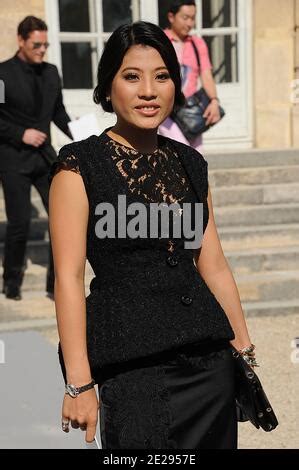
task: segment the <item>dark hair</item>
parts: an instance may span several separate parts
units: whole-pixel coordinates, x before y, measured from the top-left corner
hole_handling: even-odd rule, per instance
[[[103,51],[98,67],[97,80],[98,82],[93,95],[93,99],[96,104],[100,104],[105,112],[113,112],[111,101],[106,102],[106,98],[110,91],[112,82],[122,63],[125,55],[131,46],[136,45],[141,45],[153,47],[159,52],[162,58],[165,63],[175,87],[175,98],[174,102],[175,106],[179,106],[183,104],[185,99],[181,89],[181,83],[180,68],[174,48],[171,42],[161,28],[154,24],[140,21],[132,24],[126,24],[117,28],[110,37]]]
[[[38,30],[39,31],[47,31],[48,29],[46,24],[43,20],[38,18],[34,16],[27,16],[22,20],[18,26],[17,32],[19,36],[20,36],[25,40],[27,40],[31,32]]]
[[[196,4],[195,0],[174,0],[170,5],[168,9],[168,13],[173,13],[174,15],[177,14],[181,7],[186,5],[187,6],[196,6]]]

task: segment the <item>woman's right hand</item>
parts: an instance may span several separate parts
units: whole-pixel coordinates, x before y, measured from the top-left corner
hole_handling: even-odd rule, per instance
[[[85,441],[89,443],[93,441],[95,437],[98,418],[98,414],[100,403],[98,400],[95,389],[91,389],[80,394],[75,398],[73,398],[69,395],[65,394],[62,409],[62,428],[64,432],[69,432],[69,424],[71,423],[72,428],[76,429],[80,428],[82,431],[86,431]]]

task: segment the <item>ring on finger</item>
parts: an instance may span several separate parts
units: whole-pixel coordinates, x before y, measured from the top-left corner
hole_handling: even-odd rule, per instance
[[[62,420],[62,429],[64,430],[68,430],[69,426],[69,420]]]

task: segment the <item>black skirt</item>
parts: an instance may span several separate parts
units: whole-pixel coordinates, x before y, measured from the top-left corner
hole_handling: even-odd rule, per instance
[[[168,351],[161,354],[116,365],[106,371],[106,378],[99,389],[101,403],[100,410],[100,422],[102,449],[237,449],[237,422],[234,387],[233,360],[228,341],[215,342],[187,345],[173,351]]]

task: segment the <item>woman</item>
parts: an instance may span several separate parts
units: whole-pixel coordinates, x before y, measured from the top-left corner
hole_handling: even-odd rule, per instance
[[[182,90],[185,96],[189,97],[197,91],[199,77],[203,87],[211,99],[211,101],[204,114],[207,124],[215,124],[220,120],[219,101],[217,94],[216,85],[212,73],[212,67],[209,56],[208,48],[204,39],[195,35],[190,35],[190,31],[194,28],[196,17],[196,4],[195,0],[174,0],[169,6],[168,11],[168,15],[169,28],[164,29],[166,34],[174,46],[181,69],[182,81]],[[169,116],[161,125],[159,129],[160,134],[191,146],[200,152],[202,149],[202,134],[198,135],[192,142],[189,142],[175,122]],[[194,48],[198,50],[198,56],[200,60],[200,68],[198,62]]]
[[[86,431],[86,440],[91,443],[95,434],[98,406],[100,410],[102,448],[236,448],[236,418],[233,371],[230,344],[242,349],[251,345],[240,303],[237,288],[221,248],[214,222],[211,195],[208,189],[207,164],[203,157],[190,147],[157,135],[158,126],[182,100],[179,66],[171,43],[160,28],[150,23],[140,22],[119,27],[108,40],[98,67],[98,84],[94,93],[95,102],[100,103],[105,111],[117,113],[116,125],[101,134],[63,147],[53,168],[50,192],[50,230],[53,247],[55,270],[55,300],[60,341],[60,360],[67,385],[62,410],[62,426],[66,433],[71,425]],[[163,213],[157,228],[153,214],[159,203],[164,210],[173,203],[178,210],[172,212],[170,234],[161,229],[168,212]],[[177,235],[176,229],[178,221],[188,222],[189,215],[195,235],[195,245],[184,249],[189,234]],[[90,294],[85,300],[84,273],[86,257],[96,274],[90,285]],[[100,403],[95,392],[93,378],[99,387]],[[204,231],[201,247],[197,234]],[[198,220],[198,206],[202,209],[202,218]]]

